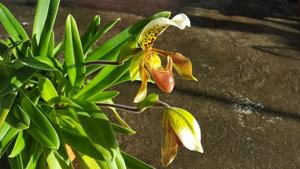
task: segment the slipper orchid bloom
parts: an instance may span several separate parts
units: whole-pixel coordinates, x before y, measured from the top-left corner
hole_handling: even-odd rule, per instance
[[[154,42],[160,34],[166,30],[170,26],[174,26],[180,29],[184,29],[186,27],[190,27],[190,21],[188,17],[184,14],[178,14],[171,19],[165,18],[158,18],[153,20],[146,25],[141,32],[138,40],[141,50],[141,52],[133,58],[129,69],[131,78],[134,81],[137,77],[138,73],[139,73],[142,83],[140,88],[134,100],[135,104],[143,100],[147,94],[147,82],[149,79],[151,77],[159,88],[164,92],[169,93],[173,90],[175,83],[173,76],[172,70],[173,66],[175,69],[183,78],[197,81],[197,79],[193,76],[192,71],[192,65],[191,60],[179,53],[175,52],[170,52],[159,49],[153,48]],[[165,67],[161,64],[161,57],[166,57],[167,63]]]
[[[182,145],[188,149],[194,151],[198,152],[203,153],[203,148],[201,144],[201,133],[200,128],[196,120],[190,113],[183,109],[179,108],[172,108],[167,109],[163,116],[163,136],[161,149],[162,155],[161,161],[164,166],[168,166],[176,157],[178,147]]]

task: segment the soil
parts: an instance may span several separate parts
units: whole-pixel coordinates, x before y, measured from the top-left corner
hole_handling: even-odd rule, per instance
[[[158,9],[167,9],[188,14],[191,19],[192,27],[181,31],[174,28],[168,29],[156,42],[156,47],[167,50],[180,52],[192,59],[195,76],[200,80],[196,82],[185,81],[176,75],[176,84],[174,92],[170,94],[165,94],[159,91],[155,85],[149,85],[149,92],[158,92],[162,100],[174,106],[184,108],[193,113],[198,120],[202,130],[202,141],[205,153],[201,154],[181,148],[175,160],[168,168],[175,169],[300,169],[300,44],[300,18],[296,14],[297,5],[286,0],[242,0],[178,1],[181,5],[168,5],[167,1],[161,5],[158,0],[151,1],[144,4],[145,12],[139,8],[142,2],[138,1],[136,12],[131,5],[115,0],[118,4],[114,9],[114,4],[109,8],[94,5],[96,1],[86,1],[86,6],[91,6],[95,9],[76,6],[76,2],[71,6],[68,1],[63,1],[66,6],[61,8],[56,26],[57,37],[61,37],[66,16],[69,12],[75,17],[81,30],[86,28],[93,15],[100,14],[103,24],[119,16],[123,20],[105,39],[110,37],[129,25]],[[138,133],[133,136],[118,135],[122,149],[158,168],[162,168],[160,160],[161,126],[162,110],[151,110],[138,115],[120,111],[122,115]],[[31,30],[34,13],[32,4],[20,0],[13,3],[4,0],[4,4],[8,6],[27,29]],[[132,100],[138,89],[140,83],[126,83],[126,85],[115,87],[121,91],[121,95],[117,98],[117,102],[124,104],[132,104]],[[6,35],[0,27],[0,37]]]

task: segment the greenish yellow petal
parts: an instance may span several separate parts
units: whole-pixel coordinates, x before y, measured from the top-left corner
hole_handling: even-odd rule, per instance
[[[132,82],[133,81],[137,79],[139,71],[139,66],[142,61],[142,57],[144,54],[145,53],[140,53],[136,55],[132,58],[131,63],[129,67],[129,71]]]
[[[201,133],[200,128],[197,121],[196,120],[189,112],[183,109],[179,108],[174,108],[172,107],[167,110],[168,115],[171,125],[181,142],[187,149],[200,152],[203,153],[203,148],[201,144]]]
[[[167,166],[172,163],[172,162],[175,158],[177,153],[178,146],[176,133],[174,131],[168,119],[168,113],[164,113],[163,118],[163,133],[161,149],[162,157],[161,156],[161,161],[164,166]]]
[[[144,67],[143,65],[141,66],[140,67],[140,75],[142,83],[138,92],[134,99],[134,103],[138,103],[140,102],[146,97],[147,93],[147,82],[150,76],[148,72]]]

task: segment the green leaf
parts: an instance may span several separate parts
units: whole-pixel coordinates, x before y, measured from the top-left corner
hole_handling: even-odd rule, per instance
[[[77,152],[76,158],[77,156],[77,160],[81,169],[101,169],[96,160],[84,154],[78,153]]]
[[[13,148],[9,156],[7,157],[13,158],[20,154],[22,150],[23,150],[25,146],[25,142],[23,134],[23,133],[22,129],[18,134],[18,135]]]
[[[48,169],[48,164],[47,166],[46,158],[44,154],[41,154],[37,167],[39,169]]]
[[[30,134],[38,141],[43,145],[46,147],[54,149],[58,149],[58,148],[60,144],[58,136],[55,130],[49,121],[46,117],[41,111],[41,110],[37,108],[25,94],[21,101],[21,105],[24,110],[29,116],[31,120],[31,124],[29,129],[25,130]]]
[[[13,158],[8,158],[9,162],[10,168],[15,169],[24,169],[22,158],[22,155],[20,154],[15,157]]]
[[[73,167],[69,166],[58,156],[56,151],[46,150],[45,152],[47,164],[48,164],[49,169],[66,169],[71,168]]]
[[[38,82],[38,86],[40,93],[41,97],[47,102],[59,96],[58,95],[58,94],[55,88],[52,83],[48,78],[44,77],[40,77]]]
[[[151,94],[149,94],[143,101],[139,102],[137,108],[138,106],[138,110],[142,112],[151,107],[159,102],[159,96],[157,94],[153,93]]]
[[[120,131],[122,131],[126,134],[127,134],[131,135],[136,133],[127,123],[126,121],[122,119],[122,118],[114,107],[109,107],[112,111],[117,122],[120,124],[122,128],[121,129]],[[113,104],[113,101],[111,100],[107,100],[103,103],[108,103]],[[111,126],[114,127],[117,129],[120,129],[120,128],[117,127],[119,126]]]
[[[106,161],[111,160],[115,157],[116,149],[118,146],[116,139],[116,137],[108,120],[104,113],[93,113],[92,116],[94,117],[89,117],[89,116],[83,113],[78,113],[77,116],[84,130],[88,137],[96,148],[98,150],[102,153]]]
[[[61,0],[41,0],[43,1],[38,1],[37,7],[36,9],[33,27],[32,35],[35,36],[36,36],[36,41],[38,45],[46,39],[42,36],[46,36],[48,32],[53,30],[53,28],[57,13],[60,1]]]
[[[116,132],[120,132],[121,133],[131,135],[137,133],[135,131],[130,128],[124,127],[122,126],[111,122],[112,129]]]
[[[4,96],[13,92],[18,89],[25,83],[29,80],[36,71],[36,70],[33,69],[28,67],[23,67],[15,71],[7,78],[0,82],[0,96]]]
[[[116,168],[119,169],[126,169],[127,168],[124,160],[122,155],[120,151],[120,149],[118,149],[117,152],[115,160]]]
[[[124,75],[128,69],[129,65],[129,62],[126,62],[124,65],[116,67],[114,66],[107,66],[100,71],[84,88],[80,91],[76,97],[83,99],[89,98],[92,97],[100,91],[102,91],[108,88]]]
[[[97,31],[99,26],[100,26],[101,19],[99,15],[96,15],[92,20],[87,29],[81,38],[82,44],[84,49],[85,49],[84,47],[91,38],[95,35]],[[84,52],[85,54],[87,50],[84,50]]]
[[[29,57],[23,58],[19,60],[16,61],[18,61],[24,65],[30,67],[34,69],[41,70],[52,71],[56,71],[62,68],[59,62],[53,58],[50,58],[46,56],[37,56],[35,57]]]
[[[53,58],[54,38],[54,32],[52,31],[48,31],[50,32],[47,32],[43,41],[41,41],[40,47],[40,51],[38,55],[41,56],[47,56],[51,58],[52,56]]]
[[[18,134],[19,130],[9,126],[8,124],[4,122],[1,127],[0,130],[1,131],[0,134],[1,138],[0,136],[0,159],[2,156],[7,150],[9,146],[12,142],[15,136]]]
[[[130,169],[153,169],[155,168],[138,159],[130,155],[125,152],[121,151],[123,152],[121,152],[126,164],[126,166]]]
[[[115,91],[102,91],[104,92],[100,92],[87,99],[89,101],[94,102],[94,103],[103,101],[111,99],[117,96],[118,94],[119,96],[119,92]]]
[[[39,143],[33,140],[31,141],[33,142],[28,142],[28,144],[27,144],[22,152],[23,165],[26,166],[25,169],[36,169],[36,167],[43,151],[45,149]]]
[[[94,34],[88,41],[85,41],[87,42],[82,44],[84,44],[83,51],[84,49],[84,53],[88,52],[88,51],[96,41],[100,38],[106,33],[120,21],[120,18],[117,19],[113,21],[112,21],[103,27],[103,28],[96,32]]]
[[[65,142],[77,151],[87,155],[93,158],[101,160],[104,160],[103,155],[95,148],[87,137],[88,136],[84,136],[77,132],[77,133],[74,132],[64,128],[61,128],[61,129]]]
[[[11,107],[14,102],[15,98],[17,94],[17,92],[14,93],[10,94],[8,94],[8,95],[1,98],[0,99],[0,126],[2,126],[2,125],[5,120],[7,116],[9,111],[10,111]]]
[[[66,67],[71,84],[79,89],[82,85],[85,77],[85,72],[86,70],[84,64],[84,54],[83,52],[80,38],[76,23],[74,19],[71,15],[69,15],[66,22],[66,26],[65,31],[66,31],[65,36],[65,59]]]
[[[39,44],[42,33],[44,29],[45,23],[47,18],[49,7],[51,0],[44,0],[42,1],[38,1],[35,13],[33,28],[32,33],[33,36],[36,36],[37,44]]]
[[[9,124],[5,123],[2,123],[4,124],[0,126],[0,140],[2,140],[5,136],[7,132],[8,132],[11,127]]]
[[[24,29],[18,21],[13,15],[4,5],[0,3],[0,21],[5,29],[13,40],[16,41],[21,40],[25,40],[29,39],[28,35],[27,35],[25,30]]]
[[[17,107],[16,105],[12,111],[11,109],[11,113],[9,113],[6,119],[6,122],[12,126],[19,129],[25,129],[29,128],[30,123],[30,119],[29,117],[22,108],[18,104]]]
[[[141,55],[141,51],[143,51],[139,48],[138,47],[138,38],[133,37],[135,38],[131,38],[125,43],[124,44],[120,50],[120,53],[117,60],[119,64],[120,63],[123,63],[130,58],[136,55],[137,55],[136,57],[140,56]]]

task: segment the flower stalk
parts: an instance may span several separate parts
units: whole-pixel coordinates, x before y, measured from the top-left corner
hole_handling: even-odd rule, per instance
[[[114,65],[118,66],[123,64],[123,63],[116,61],[102,60],[98,60],[96,61],[90,61],[85,63],[85,66],[101,65]]]

